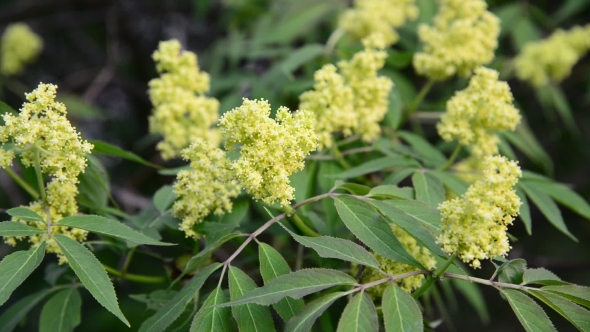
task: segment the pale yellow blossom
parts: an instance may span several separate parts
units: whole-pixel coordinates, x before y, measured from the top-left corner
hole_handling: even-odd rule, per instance
[[[8,76],[17,74],[22,71],[25,65],[32,62],[37,58],[43,47],[43,40],[29,28],[29,26],[23,23],[13,23],[8,25],[0,40],[0,75],[4,75]]]

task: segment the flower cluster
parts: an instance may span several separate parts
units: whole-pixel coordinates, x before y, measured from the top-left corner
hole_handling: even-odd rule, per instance
[[[387,55],[384,49],[385,43],[381,35],[376,34],[362,40],[365,46],[364,50],[355,54],[351,60],[339,62],[340,75],[335,66],[330,64],[326,65],[315,73],[314,77],[315,81],[314,90],[303,93],[300,97],[300,108],[311,111],[315,116],[315,130],[318,137],[319,149],[332,146],[333,142],[332,133],[341,131],[345,136],[355,133],[361,135],[363,140],[370,141],[376,138],[380,133],[379,123],[385,115],[388,108],[388,94],[394,85],[389,78],[378,76],[377,71],[383,67]]]
[[[376,33],[382,34],[387,45],[392,45],[398,41],[399,36],[394,29],[401,27],[408,21],[414,21],[418,16],[419,10],[415,3],[415,0],[356,0],[354,4],[354,8],[348,10],[342,14],[339,20],[339,28],[349,33],[358,39],[362,39]]]
[[[226,157],[225,152],[213,146],[201,139],[197,139],[192,145],[182,151],[182,157],[186,160],[190,160],[191,169],[180,171],[177,176],[177,180],[174,186],[174,193],[181,198],[173,204],[173,214],[182,220],[180,228],[187,236],[198,237],[197,233],[193,230],[193,226],[212,212],[218,215],[231,211],[232,207],[231,198],[239,195],[240,187],[233,177],[230,160]]]
[[[395,234],[409,254],[413,256],[418,261],[428,269],[434,269],[436,266],[436,261],[428,249],[419,245],[414,238],[398,226],[391,224],[391,227]],[[418,270],[415,267],[394,261],[375,253],[375,256],[381,269],[389,275],[396,275]],[[393,281],[406,292],[410,293],[421,286],[424,279],[424,275],[417,275]],[[381,279],[384,277],[381,271],[368,267],[362,279],[362,283],[367,283]],[[388,283],[366,289],[374,297],[381,297]]]
[[[513,187],[521,175],[521,171],[517,163],[500,156],[487,157],[484,163],[484,170],[482,179],[471,185],[465,194],[458,198],[446,201],[439,205],[442,220],[441,234],[437,240],[445,252],[458,254],[458,257],[475,268],[481,267],[480,260],[506,255],[510,248],[506,232],[507,228],[518,214],[521,203]]]
[[[209,128],[218,120],[218,113],[219,103],[216,99],[207,97],[203,95],[210,90],[210,78],[208,74],[199,70],[197,57],[194,53],[186,51],[181,52],[181,44],[176,40],[171,40],[159,43],[159,47],[153,55],[157,71],[161,73],[160,77],[149,82],[149,96],[154,107],[153,114],[149,117],[150,132],[161,134],[164,138],[157,146],[164,159],[171,159],[179,156],[181,150],[187,147],[198,138],[208,141],[214,146],[218,145],[220,136]]]
[[[472,155],[477,159],[482,159],[486,156],[494,155],[498,153],[499,138],[493,132],[509,130],[514,130],[519,123],[521,118],[518,111],[513,105],[513,97],[507,83],[498,80],[498,72],[484,67],[478,67],[467,88],[457,92],[447,103],[447,112],[442,117],[437,127],[440,136],[447,141],[457,140],[460,144],[472,147]]]
[[[573,67],[590,49],[590,24],[583,27],[577,26],[568,31],[559,29],[548,38],[542,41],[526,44],[522,53],[516,58],[514,63],[517,76],[522,80],[529,81],[532,85],[539,86],[545,85],[552,81],[559,82],[570,75]]]
[[[37,89],[26,95],[27,101],[20,110],[18,116],[7,113],[3,115],[5,125],[0,127],[0,142],[4,145],[0,152],[1,168],[11,167],[16,152],[20,153],[21,162],[28,167],[38,167],[41,173],[49,175],[51,179],[42,194],[47,199],[32,203],[29,207],[46,218],[46,222],[54,224],[64,217],[76,214],[78,210],[75,198],[78,193],[77,185],[79,174],[84,172],[86,165],[86,154],[90,153],[93,147],[90,143],[82,139],[80,135],[67,119],[65,105],[55,101],[57,86],[49,84],[40,84]],[[52,227],[51,233],[58,234],[63,234],[77,240],[83,240],[86,235],[85,231],[63,227]],[[60,253],[59,249],[52,239],[48,239],[47,246],[47,252]],[[46,228],[46,226],[38,223],[21,221],[35,227]],[[42,239],[39,235],[30,239],[34,245]],[[14,244],[14,239],[9,238],[7,242]],[[8,143],[12,143],[12,149],[7,149]]]
[[[500,31],[500,20],[487,10],[487,3],[483,0],[441,0],[439,10],[435,17],[433,26],[421,25],[418,31],[419,37],[423,44],[423,52],[415,54],[413,62],[415,69],[419,74],[424,75],[434,80],[443,80],[456,74],[463,76],[469,76],[476,67],[490,63],[493,59],[495,50],[498,45],[498,38]]]
[[[294,197],[294,188],[290,186],[289,176],[304,168],[304,158],[312,151],[316,149],[317,141],[314,131],[314,117],[311,112],[303,110],[299,111],[292,115],[286,107],[280,107],[276,114],[276,120],[270,119],[271,108],[269,103],[264,100],[252,100],[244,99],[243,105],[223,115],[219,122],[226,148],[231,151],[235,149],[235,145],[240,146],[240,157],[232,163],[232,170],[240,183],[254,198],[270,205],[278,201],[284,206],[288,205]]]
[[[25,65],[35,60],[43,48],[43,40],[36,34],[24,23],[15,23],[8,26],[5,31],[0,40],[0,74],[8,76],[17,74],[23,69]]]

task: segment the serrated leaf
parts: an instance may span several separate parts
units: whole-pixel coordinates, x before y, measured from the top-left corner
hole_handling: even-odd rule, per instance
[[[469,185],[462,180],[453,173],[444,171],[430,171],[427,173],[437,178],[447,187],[457,195],[459,196],[463,194],[467,191],[468,186]]]
[[[550,197],[550,196],[535,188],[527,184],[521,183],[519,185],[538,208],[541,212],[549,221],[553,225],[559,230],[568,236],[573,240],[577,242],[578,240],[568,229],[564,221],[561,213],[558,207],[554,201]]]
[[[530,212],[530,207],[528,201],[524,192],[521,188],[517,187],[516,188],[516,193],[520,199],[521,203],[522,203],[519,209],[519,216],[525,226],[526,231],[530,236],[532,233],[532,220]]]
[[[401,210],[387,203],[390,201],[371,201],[371,204],[378,210],[390,221],[404,230],[418,241],[420,245],[424,246],[437,255],[443,257],[447,257],[447,256],[436,242],[436,239],[432,233],[418,220]]]
[[[158,332],[163,331],[177,319],[183,312],[186,306],[194,297],[209,276],[221,266],[218,262],[210,265],[193,276],[191,280],[168,302],[152,316],[143,322],[139,329],[139,332]]]
[[[22,207],[15,207],[17,208],[12,208],[7,210],[6,213],[14,217],[16,217],[22,220],[29,221],[33,221],[45,223],[45,221],[40,215],[28,208]]]
[[[283,275],[271,280],[263,286],[249,291],[242,296],[222,306],[234,306],[251,303],[263,305],[268,305],[273,304],[288,296],[297,299],[310,294],[332,287],[342,285],[352,285],[356,284],[356,280],[347,274],[343,272],[335,270],[320,268],[313,268],[300,270],[286,275]]]
[[[440,150],[431,145],[429,142],[422,137],[413,133],[408,132],[404,131],[401,131],[397,134],[404,140],[410,144],[413,149],[420,157],[424,161],[425,166],[433,168],[438,168],[446,163],[447,159],[440,151]]]
[[[275,328],[269,308],[255,304],[246,304],[244,305],[232,307],[233,316],[237,322],[239,331],[247,332],[268,331],[275,331]],[[232,301],[242,297],[246,293],[256,289],[256,285],[252,279],[242,271],[236,267],[230,266],[228,276],[230,293],[230,297]]]
[[[527,181],[527,186],[532,186],[551,196],[556,201],[589,220],[590,218],[590,206],[586,200],[574,191],[562,184],[551,182],[543,182],[537,181],[533,183]]]
[[[590,308],[590,287],[581,286],[577,285],[565,285],[561,286],[546,286],[541,288],[541,290],[554,293],[565,297],[573,301],[586,307]]]
[[[581,331],[590,331],[590,311],[589,311],[566,299],[560,296],[547,292],[529,290],[528,292],[545,303],[569,321],[573,325]]]
[[[335,198],[335,206],[342,220],[348,229],[365,244],[377,253],[390,259],[422,269],[425,267],[409,254],[394,234],[386,220],[368,203],[353,197],[343,195]]]
[[[260,242],[259,248],[260,272],[265,284],[282,275],[286,275],[291,273],[291,269],[286,261],[278,251],[272,247]],[[303,300],[287,297],[274,304],[274,308],[284,321],[287,321],[300,313],[305,304]]]
[[[387,204],[392,205],[397,208],[405,212],[411,216],[422,222],[426,227],[432,229],[436,233],[438,233],[441,225],[441,217],[439,211],[435,208],[431,207],[424,203],[419,201],[401,200],[392,200],[387,202]]]
[[[174,201],[176,197],[173,190],[173,186],[165,185],[160,188],[154,195],[153,199],[154,205],[158,211],[162,213],[167,210]]]
[[[382,303],[385,329],[386,332],[404,332],[423,331],[423,321],[422,314],[415,299],[409,294],[397,286],[392,285],[392,286],[387,287],[383,295]]]
[[[374,256],[361,246],[349,240],[334,237],[326,236],[312,237],[300,236],[292,232],[281,224],[286,231],[299,243],[304,246],[312,249],[316,251],[321,258],[333,258],[368,266],[378,269],[379,265]]]
[[[173,245],[173,244],[161,242],[153,239],[132,229],[121,222],[108,218],[96,215],[77,215],[75,216],[65,217],[58,222],[57,225],[62,226],[66,226],[83,229],[91,232],[110,236],[118,238],[138,244],[142,244],[166,246]]]
[[[361,292],[354,297],[347,305],[342,313],[340,320],[338,324],[337,332],[379,332],[379,324],[377,312],[374,304],[369,295],[364,292]]]
[[[3,258],[0,264],[0,305],[4,304],[9,298],[12,293],[40,264],[44,257],[46,244],[44,240],[36,247],[26,251],[17,251]]]
[[[504,263],[499,267],[497,272],[498,274],[498,279],[500,282],[516,284],[521,284],[523,281],[523,275],[526,268],[527,262],[523,259],[515,259]]]
[[[134,153],[125,150],[118,147],[99,140],[91,140],[90,143],[94,145],[93,153],[100,153],[120,157],[124,159],[132,161],[147,166],[159,169],[163,167],[152,163],[145,160]]]
[[[394,172],[388,176],[384,179],[383,184],[388,185],[396,185],[419,169],[415,167],[406,167],[408,168],[403,168]]]
[[[502,291],[525,330],[529,332],[557,332],[552,323],[541,307],[526,295],[516,290],[504,290]]]
[[[129,323],[119,308],[116,294],[112,283],[103,267],[96,257],[85,247],[76,241],[60,234],[52,236],[62,252],[68,260],[70,266],[85,287],[101,305],[117,317],[129,327]]]
[[[200,309],[194,317],[191,325],[190,332],[210,331],[219,332],[229,332],[233,331],[231,313],[230,308],[216,307],[217,305],[228,302],[223,290],[219,287],[216,287],[207,298]]]
[[[537,268],[533,269],[526,269],[523,274],[523,284],[532,284],[553,285],[562,285],[568,283],[562,282],[560,278],[550,271],[543,268]]]
[[[401,156],[390,156],[388,157],[384,157],[372,160],[355,167],[349,169],[339,173],[332,175],[334,179],[344,179],[353,178],[364,175],[384,170],[390,168],[397,167],[416,166],[420,165],[412,159],[407,157]]]
[[[370,190],[367,196],[374,198],[397,199],[414,200],[414,189],[410,187],[399,187],[395,185],[382,185],[373,188]]]
[[[424,202],[433,207],[437,207],[441,203],[444,201],[445,195],[445,191],[442,182],[435,177],[427,173],[421,171],[417,171],[412,175],[412,180],[416,194],[416,200]]]
[[[336,186],[337,189],[341,189],[347,191],[351,194],[355,195],[359,195],[363,196],[368,194],[370,192],[371,188],[367,186],[354,183],[344,183]]]
[[[47,232],[38,228],[29,226],[19,222],[6,221],[4,222],[0,222],[0,236],[30,236]]]
[[[291,319],[286,325],[285,332],[309,332],[315,322],[323,313],[327,309],[337,300],[347,294],[346,292],[334,292],[323,296],[307,304],[299,315]]]
[[[81,323],[81,311],[82,299],[77,289],[73,287],[64,289],[53,295],[45,304],[42,309],[40,318],[39,329],[40,332],[70,332]]]
[[[4,311],[0,317],[0,332],[10,332],[14,330],[14,329],[29,312],[31,310],[49,294],[50,294],[52,290],[46,289],[23,298]]]

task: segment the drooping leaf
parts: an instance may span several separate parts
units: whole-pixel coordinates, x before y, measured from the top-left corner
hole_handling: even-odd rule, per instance
[[[498,280],[501,282],[516,284],[521,284],[523,281],[523,275],[526,268],[527,262],[523,259],[515,259],[507,262],[501,265],[498,272]]]
[[[44,305],[41,313],[39,327],[40,325],[40,332],[70,332],[81,323],[81,311],[82,299],[77,289],[73,287],[62,290],[52,296]]]
[[[152,316],[143,322],[139,329],[139,332],[156,332],[163,331],[177,319],[183,312],[186,306],[194,297],[209,276],[221,266],[218,262],[210,265],[193,276],[192,278],[175,296]]]
[[[361,292],[356,295],[348,304],[342,313],[338,325],[337,332],[379,332],[379,323],[376,309],[369,295],[364,292]]]
[[[560,183],[534,181],[536,182],[527,182],[527,186],[531,186],[542,191],[546,194],[550,195],[554,200],[567,207],[587,219],[590,219],[590,204],[581,196],[566,186]]]
[[[405,212],[411,216],[415,218],[424,224],[427,228],[431,229],[436,233],[438,233],[441,225],[441,217],[439,211],[435,208],[429,206],[423,202],[406,200],[392,200],[387,202],[387,204],[392,205],[397,208]]]
[[[412,175],[412,180],[416,194],[416,200],[424,202],[433,207],[437,207],[444,200],[445,196],[445,191],[442,182],[435,177],[427,173],[421,171],[417,171]]]
[[[423,331],[423,321],[422,314],[415,299],[409,294],[397,286],[388,286],[383,295],[382,303],[385,328],[386,332],[419,332]]]
[[[259,248],[260,272],[265,284],[282,275],[286,275],[291,273],[291,269],[286,261],[278,251],[272,247],[260,242]],[[274,308],[284,321],[287,321],[300,313],[305,304],[303,300],[287,297],[274,304]]]
[[[238,330],[246,332],[269,331],[275,331],[275,328],[269,308],[255,304],[244,304],[246,305],[234,306],[232,308],[232,314],[238,325]],[[239,298],[243,297],[243,295],[257,288],[256,285],[252,279],[241,270],[230,265],[228,275],[230,294],[230,299],[233,301]]]
[[[454,173],[445,171],[438,171],[430,171],[427,173],[437,178],[447,187],[455,193],[455,194],[459,196],[465,193],[469,185],[464,182],[464,181],[457,177]]]
[[[572,324],[581,331],[590,331],[590,311],[589,311],[566,299],[560,296],[547,292],[529,290],[529,293],[542,301],[565,318]]]
[[[530,236],[532,233],[532,220],[530,212],[530,207],[528,201],[524,192],[521,188],[517,187],[516,188],[516,193],[520,199],[521,203],[522,203],[519,209],[519,215],[525,226],[526,231]]]
[[[385,178],[383,182],[384,185],[396,185],[412,174],[419,169],[415,167],[407,167],[398,170],[394,172]]]
[[[13,291],[36,269],[44,258],[46,244],[44,240],[36,247],[26,251],[17,251],[3,258],[0,264],[0,305],[4,304],[9,298]]]
[[[346,191],[354,195],[359,195],[363,196],[368,194],[370,192],[371,188],[367,186],[354,183],[343,183],[338,185],[337,184],[337,189],[341,189]]]
[[[64,255],[68,260],[70,266],[85,287],[102,306],[112,313],[128,326],[131,326],[119,308],[116,294],[112,283],[102,265],[91,252],[78,242],[63,235],[53,235],[55,241]]]
[[[41,291],[25,297],[18,301],[5,311],[4,311],[0,317],[0,332],[11,332],[28,313],[49,294],[50,294],[52,290],[46,289]]]
[[[165,185],[158,190],[154,195],[153,200],[155,206],[158,211],[162,213],[167,210],[174,201],[176,197],[173,191],[173,186]]]
[[[334,258],[372,267],[378,269],[379,265],[374,256],[361,246],[349,240],[334,237],[326,236],[312,237],[300,236],[290,231],[288,228],[284,227],[297,242],[304,246],[312,249],[316,251],[321,258]]]
[[[390,168],[396,167],[419,166],[417,162],[410,158],[401,156],[389,156],[372,160],[355,167],[349,169],[339,173],[332,175],[336,179],[344,179],[353,178],[364,175],[384,170]]]
[[[561,281],[560,278],[550,271],[543,268],[537,268],[533,269],[526,269],[523,274],[523,284],[532,284],[553,285],[563,285],[568,283]]]
[[[544,291],[554,293],[566,297],[572,301],[582,305],[590,309],[590,287],[581,286],[577,285],[563,285],[561,286],[547,286],[540,288]]]
[[[516,290],[507,289],[502,291],[525,330],[529,332],[550,332],[557,331],[542,308],[530,298],[526,295]]]
[[[91,140],[90,143],[94,145],[93,152],[96,153],[100,153],[120,157],[124,159],[132,161],[147,166],[159,169],[163,167],[147,161],[142,158],[134,153],[124,150],[118,147],[99,140]]]
[[[285,328],[285,332],[309,332],[315,322],[323,313],[327,309],[338,299],[346,295],[346,292],[334,292],[325,295],[307,304],[299,315],[289,320]]]
[[[0,222],[0,236],[30,236],[47,232],[38,228],[29,226],[19,222],[6,221],[4,222]]]
[[[217,305],[228,302],[223,290],[219,287],[216,287],[207,298],[200,309],[194,317],[191,325],[190,332],[210,331],[221,332],[229,332],[233,331],[231,313],[230,308],[221,307],[217,307]]]
[[[61,226],[66,226],[83,229],[92,232],[122,239],[138,244],[158,245],[163,246],[173,245],[175,244],[166,243],[155,240],[130,228],[121,222],[108,218],[96,215],[76,215],[61,219],[57,224]]]
[[[343,195],[335,198],[335,205],[340,216],[347,228],[365,244],[379,254],[393,260],[423,269],[423,266],[408,253],[394,234],[389,225],[381,215],[368,203],[353,197]]]
[[[433,168],[438,168],[446,163],[447,159],[440,151],[440,150],[431,145],[429,142],[422,137],[413,133],[404,131],[401,131],[397,134],[404,140],[409,143],[423,161],[425,166]]]
[[[368,196],[373,198],[384,199],[397,199],[414,200],[414,189],[410,187],[399,187],[395,185],[382,185],[373,188],[369,191]]]
[[[320,268],[311,268],[297,271],[286,275],[282,275],[276,278],[271,280],[262,287],[251,290],[247,292],[240,297],[224,305],[225,306],[235,306],[243,304],[254,303],[264,305],[268,305],[273,304],[288,296],[297,299],[310,294],[332,287],[342,285],[352,285],[356,284],[356,280],[347,274],[343,272],[335,270]]]
[[[45,223],[44,219],[38,214],[30,209],[25,207],[15,207],[17,208],[12,208],[7,210],[6,213],[14,217],[27,221],[35,221],[43,223]]]

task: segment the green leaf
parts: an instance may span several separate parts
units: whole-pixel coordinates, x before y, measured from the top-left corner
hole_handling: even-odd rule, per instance
[[[395,185],[382,185],[373,188],[369,191],[368,196],[373,198],[382,199],[399,199],[414,200],[414,189],[410,187],[403,187],[401,188]]]
[[[0,101],[0,115],[4,115],[5,113],[9,113],[13,115],[17,115],[19,113],[10,106],[4,102],[2,101]]]
[[[363,196],[368,194],[371,190],[371,188],[367,186],[354,183],[343,183],[336,186],[337,189],[341,189],[346,191],[354,195],[359,195]]]
[[[541,290],[548,292],[554,293],[565,297],[572,301],[573,301],[586,307],[590,308],[590,287],[587,287],[575,285],[565,285],[561,286],[546,286],[541,288]]]
[[[134,153],[127,151],[115,146],[102,141],[96,140],[91,140],[90,143],[94,145],[93,153],[100,153],[120,157],[124,159],[132,161],[147,166],[159,169],[163,167],[152,163],[145,160]]]
[[[578,127],[572,115],[572,111],[568,101],[562,90],[559,86],[555,85],[549,85],[547,88],[553,101],[553,104],[556,110],[564,122],[564,123],[569,130],[574,133],[579,133]]]
[[[335,270],[319,268],[311,268],[297,271],[286,275],[282,275],[276,278],[271,280],[262,287],[250,290],[241,296],[223,306],[235,306],[245,304],[254,303],[262,305],[268,305],[273,304],[288,296],[293,298],[298,299],[310,294],[315,293],[328,288],[341,285],[352,285],[356,284],[356,280],[347,274],[343,272]]]
[[[412,180],[416,194],[416,200],[424,202],[433,207],[437,207],[441,203],[444,201],[445,195],[445,191],[442,182],[435,177],[427,173],[420,171],[413,173]]]
[[[529,128],[525,124],[521,123],[514,132],[507,131],[502,134],[508,141],[522,152],[529,158],[536,163],[542,165],[546,174],[551,174],[553,171],[553,163],[550,156],[545,152]]]
[[[546,332],[557,331],[542,308],[530,298],[526,295],[516,290],[504,290],[502,291],[516,315],[527,332]]]
[[[23,298],[17,302],[5,311],[4,311],[0,317],[0,332],[9,332],[13,331],[16,327],[28,313],[31,310],[39,303],[49,294],[50,294],[52,290],[46,289]]]
[[[379,332],[379,323],[376,309],[369,295],[364,292],[360,292],[349,302],[342,313],[338,325],[337,332],[357,332],[361,331],[366,332]]]
[[[402,108],[403,104],[400,93],[399,89],[394,88],[390,90],[388,97],[389,97],[388,104],[388,111],[385,116],[383,122],[385,125],[390,127],[394,129],[397,129],[401,123],[403,116]],[[388,58],[388,60],[392,58]]]
[[[501,265],[498,272],[498,279],[500,282],[516,284],[521,284],[523,281],[523,275],[526,268],[527,262],[523,259],[515,259],[507,262]]]
[[[237,322],[239,331],[245,332],[268,331],[275,331],[275,328],[269,308],[255,304],[245,304],[247,305],[235,306],[232,309],[233,316]],[[256,285],[252,279],[241,270],[230,265],[228,276],[229,281],[230,297],[232,301],[242,297],[246,293],[256,289]]]
[[[538,298],[569,321],[573,325],[581,331],[590,331],[590,311],[583,308],[560,296],[547,292],[529,290],[529,293]]]
[[[158,332],[163,331],[177,319],[183,312],[186,306],[194,297],[209,276],[221,266],[218,262],[210,265],[193,276],[191,280],[168,302],[152,316],[143,322],[139,329],[139,332]]]
[[[353,178],[364,175],[390,168],[397,167],[416,166],[420,166],[412,159],[407,157],[399,156],[389,156],[372,160],[334,175],[332,176],[336,179],[344,179]]]
[[[47,232],[38,228],[29,226],[19,222],[6,221],[4,222],[0,222],[0,236],[30,236]]]
[[[319,318],[325,310],[329,308],[336,300],[346,295],[346,292],[334,292],[323,296],[307,304],[306,306],[298,316],[292,318],[286,325],[285,332],[306,332],[310,331],[317,318]]]
[[[578,242],[577,238],[569,231],[564,221],[560,211],[555,202],[546,194],[542,192],[535,188],[523,183],[519,184],[519,185],[547,219],[553,225],[559,230],[568,236],[574,241]]]
[[[584,8],[590,5],[589,1],[572,0],[568,0],[560,3],[562,4],[558,11],[553,15],[556,25],[572,17],[580,12],[584,10]]]
[[[0,263],[0,305],[4,304],[9,298],[13,291],[39,266],[44,257],[46,244],[44,240],[36,247],[26,251],[17,251],[9,255],[4,257]]]
[[[78,215],[74,216],[66,217],[58,221],[57,225],[62,226],[66,226],[83,229],[91,232],[110,236],[118,238],[138,244],[142,244],[166,246],[173,245],[173,244],[160,242],[134,230],[120,222],[112,219],[96,215]]]
[[[456,290],[460,292],[467,300],[470,304],[476,311],[481,321],[486,325],[490,320],[489,313],[483,295],[481,291],[475,283],[467,282],[460,280],[453,279],[453,284]]]
[[[361,246],[349,240],[328,236],[310,237],[300,236],[292,232],[281,224],[297,242],[304,246],[312,249],[316,251],[321,258],[333,258],[368,266],[378,269],[379,265],[374,256]]]
[[[436,231],[437,234],[441,225],[441,217],[439,212],[437,209],[427,205],[427,204],[417,201],[412,201],[392,200],[387,202],[387,204],[392,205],[397,208],[405,212],[411,216],[422,222],[427,227]]]
[[[533,269],[526,269],[523,274],[523,284],[532,284],[553,285],[563,285],[568,283],[563,282],[560,278],[550,271],[543,268],[537,268]]]
[[[40,332],[70,332],[81,323],[81,310],[82,300],[77,288],[71,287],[60,291],[51,297],[44,305],[41,313],[39,327],[40,325]]]
[[[231,233],[224,236],[209,244],[196,255],[191,258],[187,263],[184,270],[179,277],[179,278],[189,273],[193,272],[204,262],[210,257],[212,253],[216,251],[221,245],[230,240],[237,237],[241,237],[241,233]]]
[[[371,201],[371,204],[385,216],[390,221],[400,227],[418,241],[420,245],[424,246],[437,255],[443,257],[447,257],[447,256],[436,242],[436,239],[432,233],[418,220],[401,210],[387,203],[391,201]]]
[[[512,31],[516,23],[521,16],[522,15],[521,11],[521,7],[519,3],[510,3],[495,9],[494,12],[497,17],[500,18],[501,26],[501,37],[507,33]]]
[[[550,195],[554,200],[567,207],[573,211],[587,219],[590,219],[590,206],[586,200],[575,192],[563,184],[551,182],[544,182],[537,181],[533,182],[526,182],[526,186],[531,186],[542,191],[546,194]]]
[[[423,321],[422,314],[415,299],[409,294],[397,286],[390,286],[384,291],[382,302],[385,330],[387,332],[404,332],[423,331]]]
[[[173,191],[173,186],[165,185],[158,190],[154,195],[153,200],[155,206],[158,211],[162,213],[167,210],[174,201],[176,197]]]
[[[228,302],[223,290],[219,287],[216,287],[207,298],[200,309],[194,317],[191,325],[190,332],[208,331],[223,332],[230,332],[234,330],[231,323],[232,321],[230,308],[218,307],[217,305]]]
[[[524,192],[521,188],[517,186],[515,189],[516,189],[516,193],[520,199],[522,204],[521,205],[519,209],[519,214],[520,218],[525,226],[526,231],[530,236],[532,233],[532,220],[530,212],[530,207],[528,201]]]
[[[17,208],[12,208],[7,210],[6,213],[14,217],[16,217],[22,220],[29,221],[45,223],[45,221],[40,215],[33,211],[28,208],[22,207],[15,207]]]
[[[513,42],[516,49],[521,52],[526,44],[532,41],[540,39],[540,33],[537,27],[529,17],[521,15],[520,19],[516,23],[512,31]]]
[[[262,277],[265,284],[282,275],[286,275],[291,273],[291,270],[288,264],[279,252],[269,245],[263,243],[259,243],[259,249],[260,271]],[[299,314],[305,305],[303,300],[299,299],[295,299],[287,297],[274,304],[274,308],[284,321],[286,321]]]
[[[415,167],[406,167],[408,168],[403,168],[394,172],[388,176],[387,176],[383,182],[383,184],[388,185],[396,185],[419,169]]]
[[[98,211],[107,207],[110,194],[110,183],[109,176],[106,169],[99,159],[92,155],[88,154],[86,156],[88,163],[88,165],[84,173],[80,174],[78,178],[79,180],[78,188],[80,193],[76,197],[77,201],[82,205],[87,207],[95,211]]]
[[[106,272],[101,264],[91,252],[78,242],[63,235],[53,235],[55,241],[67,259],[70,266],[85,287],[101,305],[117,317],[129,327],[129,323],[119,308],[116,294],[113,286]]]
[[[368,203],[353,197],[343,195],[335,198],[335,205],[339,215],[347,228],[365,244],[379,254],[393,260],[416,267],[420,269],[425,268],[409,254],[394,234],[390,226],[378,212]]]
[[[324,45],[318,44],[307,44],[297,49],[292,51],[287,57],[287,58],[280,62],[279,65],[285,73],[291,75],[293,72],[304,64],[323,54],[324,50]]]
[[[433,176],[440,180],[443,184],[457,195],[459,196],[463,194],[467,191],[468,185],[464,181],[457,177],[454,173],[443,171],[430,171],[427,173]]]
[[[422,137],[413,133],[408,132],[404,131],[401,131],[397,134],[404,140],[410,144],[413,149],[419,156],[423,161],[426,166],[432,168],[437,168],[443,165],[447,162],[447,158],[440,151],[440,150],[431,145],[429,142]]]

